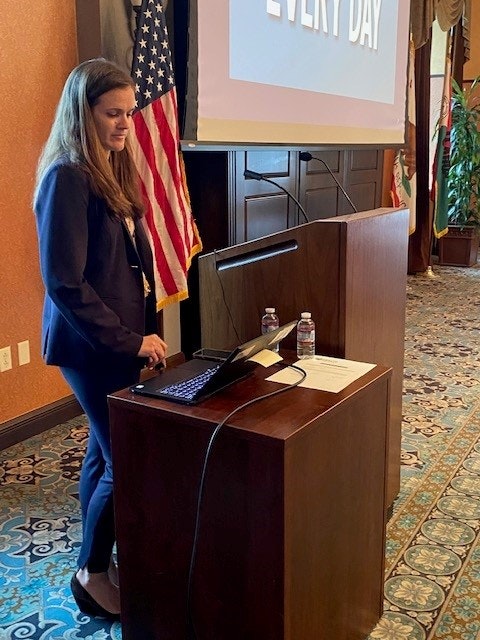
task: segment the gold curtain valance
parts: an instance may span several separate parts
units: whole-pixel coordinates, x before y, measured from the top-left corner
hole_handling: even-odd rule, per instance
[[[417,49],[424,45],[428,40],[432,23],[436,18],[442,31],[447,31],[461,21],[462,27],[462,33],[464,40],[465,58],[469,60],[470,39],[471,0],[411,0],[411,25],[412,35],[415,47]]]
[[[410,16],[412,36],[415,48],[416,49],[420,48],[428,41],[431,27],[434,20],[434,0],[411,0]]]
[[[463,14],[465,4],[465,0],[434,0],[434,12],[439,25],[442,31],[447,31],[456,24],[458,23]]]

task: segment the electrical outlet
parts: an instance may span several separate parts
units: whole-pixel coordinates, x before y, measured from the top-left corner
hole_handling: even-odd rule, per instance
[[[0,372],[3,372],[12,369],[12,360],[11,347],[9,346],[0,349]]]
[[[20,366],[30,363],[30,352],[29,341],[27,340],[18,343],[17,348],[18,346],[18,362]]]

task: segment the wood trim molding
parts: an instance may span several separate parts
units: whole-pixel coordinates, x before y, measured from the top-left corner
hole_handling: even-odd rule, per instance
[[[8,421],[0,425],[0,450],[5,449],[26,439],[39,434],[74,417],[81,415],[83,411],[75,397],[72,395],[18,417]]]
[[[101,30],[100,7],[99,0],[76,0],[77,38],[77,49],[79,62],[81,62],[101,55],[102,46],[101,45]]]

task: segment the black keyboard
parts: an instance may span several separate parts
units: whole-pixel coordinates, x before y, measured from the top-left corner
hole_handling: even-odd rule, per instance
[[[219,364],[193,377],[170,385],[162,389],[162,394],[172,396],[170,397],[188,401],[193,400],[201,389],[203,388],[220,366]]]

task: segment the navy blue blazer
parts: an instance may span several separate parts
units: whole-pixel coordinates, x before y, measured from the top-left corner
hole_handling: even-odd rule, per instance
[[[123,221],[112,215],[104,201],[92,192],[88,176],[82,168],[62,159],[52,165],[41,182],[35,209],[39,242],[41,271],[46,290],[42,326],[42,353],[47,363],[67,367],[94,366],[99,359],[111,358],[113,362],[143,365],[145,361],[136,357],[144,335],[157,332],[152,253],[141,221],[135,221],[135,244]],[[146,276],[152,291],[145,299],[142,269]]]

